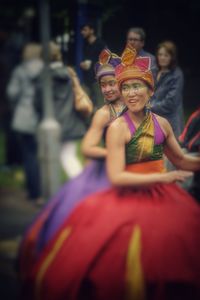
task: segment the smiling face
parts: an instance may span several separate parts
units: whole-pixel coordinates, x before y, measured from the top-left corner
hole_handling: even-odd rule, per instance
[[[162,47],[158,50],[157,54],[157,58],[159,67],[161,68],[165,68],[165,69],[169,68],[169,65],[170,67],[172,57],[171,56],[167,51],[165,48],[166,47]]]
[[[120,98],[120,93],[117,82],[114,76],[110,75],[106,75],[101,77],[99,82],[101,90],[102,93],[105,99],[105,100],[110,101],[114,101]]]
[[[131,112],[138,112],[143,111],[145,106],[149,100],[149,99],[153,93],[149,88],[143,81],[136,79],[131,79],[123,82],[121,86],[121,92],[125,103],[128,108]]]

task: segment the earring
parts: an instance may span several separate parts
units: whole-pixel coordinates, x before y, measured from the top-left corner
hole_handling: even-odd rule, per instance
[[[145,112],[146,114],[150,112],[151,108],[151,106],[150,99],[147,104],[145,106]]]

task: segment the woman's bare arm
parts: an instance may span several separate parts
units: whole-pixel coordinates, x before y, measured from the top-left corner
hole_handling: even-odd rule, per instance
[[[105,148],[100,145],[102,138],[104,130],[109,121],[110,116],[109,111],[105,108],[103,107],[96,112],[93,118],[91,125],[83,139],[81,147],[83,153],[86,157],[91,158],[101,158],[106,157],[107,151]]]

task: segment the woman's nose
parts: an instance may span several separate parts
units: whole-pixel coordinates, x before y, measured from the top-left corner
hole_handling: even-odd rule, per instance
[[[110,91],[110,86],[108,84],[105,88],[106,93],[108,91]]]
[[[131,87],[129,91],[129,95],[135,95],[136,93],[136,89],[133,87]]]

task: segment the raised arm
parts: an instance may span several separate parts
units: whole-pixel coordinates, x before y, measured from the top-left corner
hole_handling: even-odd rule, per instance
[[[102,139],[104,130],[109,120],[109,113],[102,108],[97,111],[94,116],[91,125],[84,138],[83,139],[81,147],[83,153],[86,157],[91,158],[102,158],[106,157],[107,153],[107,150],[101,144]]]
[[[119,118],[111,124],[108,130],[106,138],[106,145],[108,153],[107,154],[107,170],[108,176],[113,185],[120,186],[147,186],[152,184],[164,182],[167,183],[177,181],[184,181],[186,177],[193,175],[189,172],[181,171],[175,171],[163,173],[144,174],[140,173],[133,173],[125,170],[126,165],[125,158],[125,145],[130,138],[127,128],[126,124]]]

